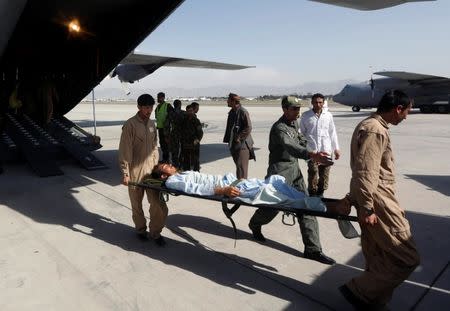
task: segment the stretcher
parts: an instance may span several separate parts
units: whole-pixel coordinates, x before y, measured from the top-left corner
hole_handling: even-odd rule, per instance
[[[202,196],[195,194],[186,193],[182,191],[166,188],[161,180],[147,180],[141,183],[129,182],[129,185],[159,191],[161,200],[168,202],[169,200],[169,195],[176,196],[187,196],[205,200],[220,202],[225,215],[230,221],[233,227],[235,238],[237,237],[237,231],[235,223],[231,216],[243,205],[258,208],[268,208],[282,212],[283,212],[282,219],[283,224],[291,226],[295,225],[295,219],[302,215],[309,215],[313,216],[333,219],[337,220],[339,229],[343,236],[348,239],[359,237],[359,234],[351,223],[358,220],[356,216],[345,215],[328,212],[322,212],[308,209],[304,209],[289,207],[273,204],[250,204],[239,200],[239,198],[232,198],[224,196],[212,195],[214,196]],[[339,199],[327,198],[322,198],[322,202],[337,202]],[[228,205],[233,205],[229,207]]]

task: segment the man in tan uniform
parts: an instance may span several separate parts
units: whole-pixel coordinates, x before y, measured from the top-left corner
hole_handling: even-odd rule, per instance
[[[158,164],[157,133],[154,121],[149,119],[155,102],[153,97],[148,94],[144,94],[138,97],[137,103],[138,111],[135,116],[127,120],[122,129],[119,148],[119,162],[122,173],[122,184],[128,185],[129,181],[140,182],[145,175],[150,174],[155,165]],[[160,247],[166,243],[160,234],[165,224],[168,212],[166,203],[160,200],[158,191],[146,189],[147,198],[150,205],[150,210],[149,235]],[[128,188],[132,209],[132,218],[139,238],[143,240],[147,240],[147,230],[146,221],[142,206],[142,202],[144,195],[144,189],[139,187],[129,186]]]
[[[351,166],[352,172],[349,199],[356,208],[361,228],[361,244],[366,263],[365,271],[359,276],[340,287],[341,294],[359,310],[383,310],[391,299],[394,289],[399,285],[412,273],[419,263],[419,255],[416,249],[404,211],[400,206],[395,195],[395,177],[393,156],[388,125],[396,125],[406,118],[411,108],[412,103],[406,94],[400,91],[390,91],[383,96],[378,106],[377,112],[357,125],[352,137],[351,146]]]

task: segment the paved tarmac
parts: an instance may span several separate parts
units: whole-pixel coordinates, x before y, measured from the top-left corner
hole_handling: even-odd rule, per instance
[[[223,214],[219,203],[185,197],[171,197],[169,203],[169,217],[163,233],[168,243],[163,249],[150,242],[141,242],[135,238],[126,188],[120,184],[120,176],[117,166],[117,149],[122,123],[136,112],[135,105],[97,104],[97,135],[101,136],[104,147],[94,153],[111,168],[87,172],[71,159],[60,163],[65,175],[40,179],[25,165],[9,164],[0,179],[0,310],[351,310],[350,306],[340,295],[336,288],[363,270],[364,263],[358,239],[347,240],[340,235],[335,220],[319,218],[321,241],[325,253],[336,259],[337,265],[329,266],[305,259],[298,225],[288,226],[282,224],[280,215],[262,230],[269,241],[262,243],[253,242],[247,223],[255,209],[243,206],[233,215],[239,232],[235,247],[232,225]],[[450,115],[428,115],[412,113],[405,122],[391,129],[397,168],[398,194],[402,207],[406,209],[423,263],[397,290],[390,305],[392,310],[450,310],[450,161]],[[208,123],[201,148],[201,172],[218,174],[234,170],[234,164],[222,139],[228,110],[225,106],[202,106],[198,115],[202,122]],[[328,197],[341,197],[347,193],[350,178],[349,161],[349,142],[354,126],[367,115],[368,111],[354,113],[347,107],[330,106],[334,115],[343,156],[332,168]],[[268,156],[268,134],[271,124],[281,116],[281,107],[249,105],[248,109],[252,119],[257,161],[250,163],[250,176],[264,178]],[[82,103],[66,116],[91,131],[92,110],[90,104]],[[306,174],[306,164],[301,160],[302,171]]]

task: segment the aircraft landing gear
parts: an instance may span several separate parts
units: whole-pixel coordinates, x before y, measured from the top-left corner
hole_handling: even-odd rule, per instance
[[[420,112],[423,113],[431,113],[432,111],[432,107],[429,105],[424,105],[420,107]]]
[[[442,114],[449,113],[450,111],[450,104],[442,104],[436,105],[438,104],[434,104],[432,105],[422,105],[420,108],[420,112],[425,113],[438,113]]]
[[[353,106],[352,109],[353,112],[359,112],[360,111],[360,107],[358,106]]]
[[[437,108],[437,112],[443,114],[448,113],[450,112],[448,103],[447,105],[439,105]]]

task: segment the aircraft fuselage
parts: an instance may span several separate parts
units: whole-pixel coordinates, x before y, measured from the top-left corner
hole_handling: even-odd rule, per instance
[[[419,108],[430,105],[438,101],[448,102],[450,91],[450,85],[447,83],[428,85],[412,84],[406,80],[391,78],[382,78],[361,83],[347,85],[337,94],[333,96],[333,100],[338,103],[352,107],[352,111],[358,111],[362,108],[373,108],[377,107],[379,101],[386,91],[397,89],[403,91],[414,100],[414,107]]]

